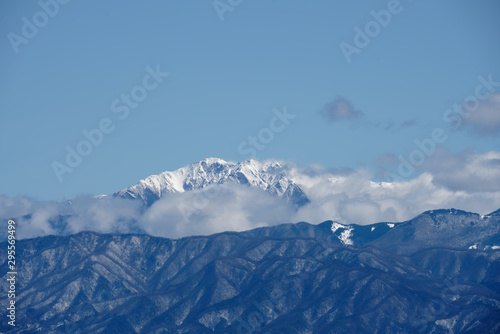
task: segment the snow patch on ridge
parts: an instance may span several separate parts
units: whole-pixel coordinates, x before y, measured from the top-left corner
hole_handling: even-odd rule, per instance
[[[351,227],[349,227],[349,229],[344,230],[341,234],[339,238],[344,245],[353,245],[353,241],[351,240],[353,228]]]
[[[343,230],[338,238],[344,245],[353,245],[353,241],[350,238],[353,236],[352,231],[355,229],[351,226],[346,226],[336,222],[333,222],[331,228],[332,233],[334,233],[338,230],[343,228]]]
[[[335,222],[333,222],[331,227],[332,233],[334,233],[340,228],[346,229],[345,228],[347,227],[339,223]]]

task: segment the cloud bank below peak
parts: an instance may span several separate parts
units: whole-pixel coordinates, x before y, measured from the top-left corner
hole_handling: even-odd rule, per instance
[[[260,188],[231,182],[210,185],[204,188],[167,195],[146,208],[140,201],[111,196],[99,197],[80,197],[68,202],[45,202],[27,198],[11,198],[0,195],[0,218],[18,218],[18,238],[27,238],[52,234],[69,234],[87,230],[105,233],[118,233],[139,232],[158,236],[175,238],[192,235],[203,235],[226,231],[238,231],[279,224],[303,221],[315,224],[328,220],[334,220],[347,224],[355,223],[364,225],[379,222],[398,222],[408,220],[427,210],[453,208],[484,214],[497,210],[500,206],[500,152],[477,153],[468,151],[455,154],[439,149],[422,167],[418,176],[389,182],[376,182],[373,172],[367,169],[351,170],[343,169],[329,170],[317,165],[298,166],[287,162],[282,169],[290,179],[301,188],[310,202],[298,208],[284,198],[273,195]]]

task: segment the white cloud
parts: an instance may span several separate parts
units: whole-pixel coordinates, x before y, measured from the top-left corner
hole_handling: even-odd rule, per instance
[[[11,198],[4,196],[0,196],[0,217],[6,219],[15,218],[17,223],[17,237],[21,239],[48,235],[76,233],[82,231],[87,230],[105,233],[114,232],[129,232],[136,231],[134,223],[140,216],[140,204],[134,201],[120,198],[106,197],[100,199],[92,197],[82,197],[69,201],[62,202],[40,201],[26,197]]]
[[[136,201],[121,198],[105,197],[99,199],[91,197],[81,197],[72,201],[71,207],[72,209],[72,216],[67,219],[68,224],[64,232],[67,233],[76,233],[82,231],[89,230],[104,233],[109,233],[113,232],[124,233],[137,231],[135,223],[141,216],[141,209],[140,204]]]
[[[60,204],[56,202],[40,201],[35,200],[25,197],[10,198],[6,196],[0,196],[0,217],[6,219],[17,218],[17,226],[16,233],[18,238],[28,238],[52,234],[57,234],[50,222],[52,220],[58,215]]]
[[[295,167],[290,171],[292,177],[304,191],[312,202],[297,213],[296,219],[316,223],[330,219],[346,223],[367,224],[384,221],[402,221],[410,219],[422,212],[427,210],[452,207],[483,214],[489,213],[500,208],[500,152],[490,152],[483,154],[468,152],[454,154],[439,148],[426,162],[420,175],[412,179],[390,182],[373,182],[373,175],[364,169],[347,173],[329,172],[317,166]],[[390,165],[395,162],[390,158]]]
[[[197,190],[173,195],[158,201],[149,208],[138,224],[148,233],[159,236],[178,237],[189,235],[203,235],[225,231],[241,231],[258,227],[290,222],[293,209],[281,198],[274,197],[262,190],[242,185],[228,183],[221,185],[213,185],[201,190]]]
[[[19,221],[17,225],[17,237],[21,239],[26,238],[30,238],[45,235],[57,234],[57,231],[55,230],[50,222],[50,220],[57,216],[58,212],[56,206],[52,205],[48,205],[44,207],[41,207],[34,211],[30,218],[24,218]]]
[[[454,191],[433,182],[433,176],[429,173],[424,173],[416,178],[406,181],[398,181],[390,183],[371,181],[371,175],[365,172],[356,172],[347,176],[323,175],[316,177],[313,182],[299,184],[311,200],[310,204],[301,209],[297,214],[298,220],[303,220],[315,223],[330,219],[346,223],[368,224],[385,221],[396,222],[410,219],[422,212],[427,210],[453,207],[484,214],[496,210],[500,205],[500,191],[493,193],[469,193],[465,191]]]

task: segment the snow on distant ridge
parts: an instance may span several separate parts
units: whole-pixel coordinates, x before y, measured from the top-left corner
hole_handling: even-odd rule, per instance
[[[353,241],[350,239],[353,235],[352,230],[353,232],[353,227],[349,227],[349,228],[344,230],[339,238],[344,245],[353,245]]]
[[[343,228],[345,229],[347,227],[339,223],[335,222],[333,222],[331,227],[332,233],[335,233],[338,229]]]
[[[353,245],[353,241],[350,239],[353,235],[352,230],[355,229],[351,226],[346,226],[336,222],[333,222],[331,228],[332,233],[334,233],[340,229],[344,229],[343,230],[338,238],[344,245]]]

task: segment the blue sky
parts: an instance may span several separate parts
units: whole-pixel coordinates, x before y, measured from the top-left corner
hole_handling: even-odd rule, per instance
[[[493,1],[400,1],[398,12],[348,63],[339,46],[342,42],[354,45],[355,26],[363,30],[374,18],[370,12],[386,10],[391,1],[243,1],[220,17],[211,1],[176,2],[172,1],[74,1],[51,8],[53,17],[37,13],[43,10],[38,2],[5,2],[1,4],[0,34],[4,36],[0,45],[1,94],[0,109],[1,193],[9,196],[28,195],[36,198],[58,200],[84,194],[112,193],[135,183],[146,176],[177,168],[210,156],[236,161],[248,159],[237,147],[270,126],[275,110],[286,110],[295,117],[258,152],[256,159],[282,159],[301,164],[317,163],[329,168],[375,168],[381,157],[407,155],[416,149],[414,141],[429,138],[434,128],[443,128],[449,138],[441,146],[453,155],[468,149],[480,153],[497,150],[500,142],[496,134],[454,130],[443,119],[443,112],[473,93],[481,76],[500,82],[500,45],[498,41],[500,3]],[[102,119],[111,119],[113,128],[81,163],[58,179],[53,166],[55,161],[66,165],[67,145],[74,150],[85,137],[81,131],[98,128]],[[158,68],[168,74],[122,121],[111,107],[113,101],[141,86],[149,70]],[[12,43],[12,33],[23,38],[24,17],[31,23],[40,19],[37,33],[20,44]],[[360,111],[339,119],[336,109],[324,112],[326,104],[345,100],[350,111]]]

